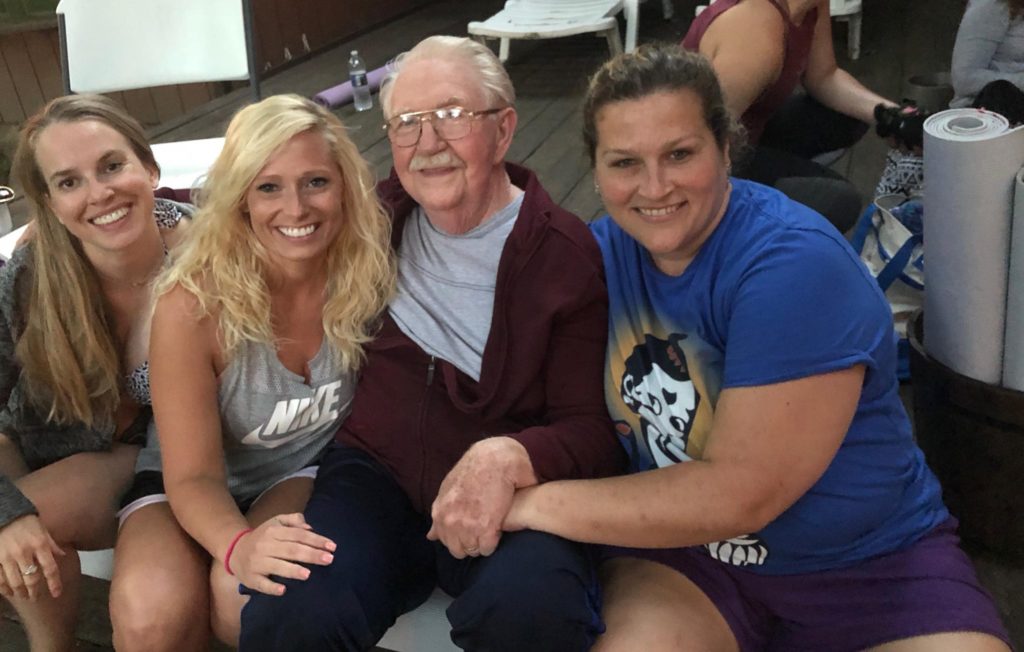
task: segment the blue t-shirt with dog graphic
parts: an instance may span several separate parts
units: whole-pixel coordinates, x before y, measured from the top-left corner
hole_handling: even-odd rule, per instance
[[[910,423],[899,397],[896,375],[896,344],[890,310],[877,285],[843,237],[819,215],[766,186],[735,179],[726,214],[681,276],[660,273],[642,247],[607,216],[591,225],[603,254],[611,305],[605,398],[635,472],[699,459],[713,431],[715,408],[722,389],[772,384],[864,364],[866,371],[861,396],[850,429],[829,468],[804,496],[761,531],[703,547],[717,559],[763,574],[794,574],[843,567],[906,547],[949,517],[937,482],[912,438]]]

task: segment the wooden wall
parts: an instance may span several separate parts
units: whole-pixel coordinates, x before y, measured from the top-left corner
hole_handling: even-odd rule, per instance
[[[431,1],[427,0],[252,0],[260,75],[265,76],[288,63],[332,46]],[[0,33],[0,125],[17,125],[49,100],[62,93],[58,39],[55,27],[35,25],[22,31],[4,30]],[[226,91],[229,87],[221,82],[147,89],[111,94],[145,125],[159,124],[188,112]]]
[[[266,71],[275,69],[293,59],[324,49],[418,7],[428,4],[431,0],[253,0],[255,23],[261,68]]]
[[[0,122],[7,124],[18,124],[47,100],[60,95],[62,89],[60,72],[58,39],[55,28],[0,34]]]

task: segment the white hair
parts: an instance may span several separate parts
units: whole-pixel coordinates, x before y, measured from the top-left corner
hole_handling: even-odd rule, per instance
[[[423,59],[444,59],[464,62],[477,71],[482,89],[488,100],[506,106],[513,106],[515,99],[515,92],[511,81],[503,65],[494,53],[485,45],[466,37],[436,35],[424,39],[410,50],[398,56],[391,65],[392,69],[382,82],[380,92],[380,99],[385,117],[389,117],[392,86],[400,75],[404,65],[412,61]]]

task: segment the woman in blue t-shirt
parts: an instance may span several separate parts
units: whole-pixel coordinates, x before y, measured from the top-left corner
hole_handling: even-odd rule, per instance
[[[509,530],[528,528],[604,545],[605,615],[608,628],[598,649],[796,650],[1006,650],[1007,635],[991,600],[978,583],[969,560],[957,546],[956,525],[942,503],[940,489],[915,443],[898,392],[891,313],[878,287],[841,235],[818,214],[767,187],[729,177],[735,129],[708,61],[670,46],[649,46],[607,62],[591,79],[584,107],[584,137],[593,161],[596,185],[610,215],[592,225],[603,252],[611,305],[605,398],[635,473],[615,478],[547,483],[519,492],[504,527]]]

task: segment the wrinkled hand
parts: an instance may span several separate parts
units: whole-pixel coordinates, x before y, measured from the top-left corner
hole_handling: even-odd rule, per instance
[[[40,594],[44,581],[52,597],[59,597],[62,590],[59,568],[54,555],[61,556],[65,554],[55,542],[37,515],[25,515],[11,522],[0,530],[0,594],[10,598],[17,597],[33,600]],[[23,571],[33,567],[37,568],[35,572],[26,575]]]
[[[275,516],[239,539],[230,557],[230,567],[240,582],[250,589],[272,595],[283,595],[285,586],[270,579],[271,575],[291,579],[306,580],[311,572],[299,563],[327,566],[332,562],[336,544],[330,540],[313,532],[300,512]]]
[[[481,441],[470,448],[444,479],[431,510],[432,526],[427,535],[428,539],[441,541],[455,558],[462,559],[468,556],[488,556],[495,551],[501,536],[503,523],[511,505],[516,489],[524,483],[524,462],[530,470],[528,475],[535,482],[527,453],[520,443],[506,437],[496,437]]]

